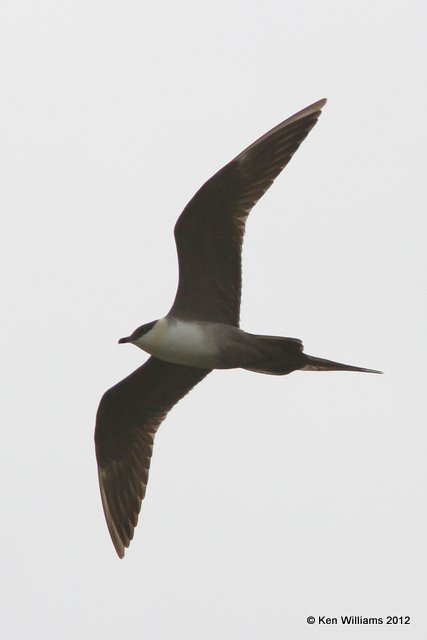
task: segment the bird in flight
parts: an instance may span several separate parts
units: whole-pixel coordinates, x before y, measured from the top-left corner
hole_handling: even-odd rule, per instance
[[[301,340],[293,338],[250,334],[239,328],[241,288],[241,254],[246,220],[252,208],[272,184],[316,123],[326,100],[320,100],[285,120],[249,146],[220,170],[203,185],[187,205],[178,219],[174,231],[179,263],[179,282],[175,299],[169,313],[163,318],[140,326],[130,336],[120,339],[118,343],[132,343],[152,356],[130,375],[104,393],[96,415],[95,439],[101,497],[108,529],[118,555],[122,558],[133,536],[147,484],[155,434],[159,426],[173,406],[214,369],[240,368],[270,375],[285,375],[297,370],[379,372],[374,370],[352,366],[304,354]]]

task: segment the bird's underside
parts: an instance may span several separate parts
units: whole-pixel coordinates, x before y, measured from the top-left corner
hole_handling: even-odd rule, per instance
[[[284,121],[247,148],[206,182],[187,205],[176,223],[175,232],[179,266],[179,282],[174,304],[165,319],[142,326],[122,342],[132,342],[152,354],[144,364],[105,393],[101,400],[96,417],[95,439],[101,497],[109,532],[118,555],[122,557],[132,538],[146,489],[154,439],[157,429],[172,407],[214,368],[240,367],[261,373],[284,375],[298,369],[313,370],[340,370],[376,372],[306,355],[298,339],[267,336],[254,336],[239,330],[241,279],[241,252],[246,219],[252,208],[282,170],[316,122],[326,101],[321,100]],[[215,347],[221,350],[221,360],[198,357],[209,342],[210,355]],[[238,355],[229,334],[243,345]],[[200,328],[209,326],[212,336],[202,332]],[[187,343],[191,358],[185,356]]]

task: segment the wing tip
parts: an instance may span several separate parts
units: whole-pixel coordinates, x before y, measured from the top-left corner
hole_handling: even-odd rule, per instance
[[[105,491],[103,479],[102,468],[98,467],[98,474],[102,506],[103,506],[104,514],[110,537],[117,554],[120,559],[124,559],[126,547],[128,549],[133,533],[133,527],[130,539],[121,535],[117,527],[109,505],[107,496]]]
[[[308,116],[318,114],[317,117],[319,117],[323,108],[327,102],[327,98],[324,98],[317,101],[297,112],[284,122],[288,124],[294,121],[296,121]]]
[[[122,544],[117,544],[113,541],[114,546],[119,559],[123,559],[125,556],[125,546]]]

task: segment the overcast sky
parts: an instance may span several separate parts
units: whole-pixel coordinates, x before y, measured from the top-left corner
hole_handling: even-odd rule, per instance
[[[0,633],[9,640],[68,640],[142,638],[149,640],[271,640],[343,637],[342,625],[322,626],[317,616],[382,616],[384,625],[345,628],[346,638],[425,638],[427,633],[426,380],[427,344],[425,182],[426,166],[425,2],[382,0],[341,0],[176,2],[16,0],[0,8],[1,138],[2,383],[0,469],[1,505]],[[329,101],[316,127],[249,218],[244,249],[242,327],[249,331],[302,338],[307,353],[385,371],[385,375],[298,372],[286,377],[263,376],[244,371],[214,372],[174,409],[158,431],[147,495],[133,542],[123,562],[117,558],[108,535],[99,496],[93,440],[94,417],[102,392],[145,361],[142,351],[116,341],[140,325],[167,313],[178,280],[172,228],[183,207],[205,180],[260,135],[296,111],[325,96]],[[411,616],[411,624],[391,631],[385,616]]]

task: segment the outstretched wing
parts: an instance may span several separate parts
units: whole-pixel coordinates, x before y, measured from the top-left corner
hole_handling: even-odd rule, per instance
[[[108,390],[101,399],[96,418],[95,439],[100,489],[105,516],[110,534],[118,555],[122,558],[132,538],[146,489],[154,439],[157,429],[170,409],[200,381],[208,374],[209,370],[174,364],[150,357],[147,362],[123,380]]]
[[[289,161],[318,119],[326,100],[321,100],[306,108],[278,125],[247,148],[206,182],[187,205],[176,223],[175,234],[179,265],[179,283],[175,300],[169,314],[175,317],[221,322],[237,326],[239,322],[241,287],[241,252],[246,220],[252,208],[270,186]]]

